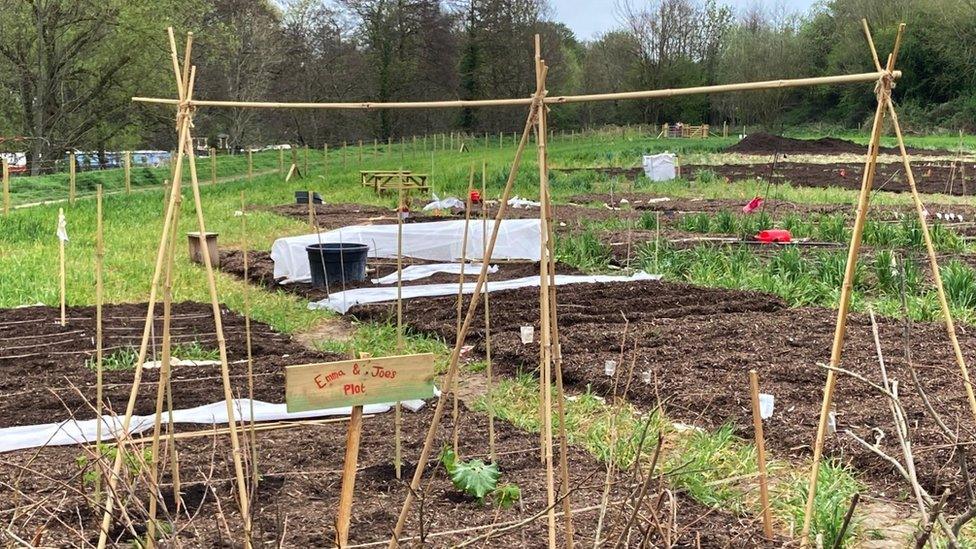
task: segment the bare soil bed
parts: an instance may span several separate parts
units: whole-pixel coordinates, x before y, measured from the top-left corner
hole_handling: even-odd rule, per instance
[[[60,326],[58,309],[47,306],[0,310],[0,427],[46,423],[75,418],[86,419],[95,418],[96,373],[93,366],[85,363],[94,356],[95,307],[69,307],[67,326]],[[284,402],[284,365],[342,359],[333,354],[311,351],[260,322],[251,322],[255,399],[271,402]],[[173,407],[186,408],[223,400],[224,396],[219,366],[183,366],[172,368]],[[146,304],[106,305],[103,312],[105,357],[125,348],[138,352],[147,308]],[[172,345],[196,345],[205,350],[216,350],[217,344],[210,305],[190,302],[173,304]],[[222,308],[222,317],[230,364],[232,386],[235,396],[247,396],[244,317]],[[134,375],[130,369],[104,372],[104,393],[106,405],[117,413],[124,413]],[[159,369],[144,369],[135,411],[138,415],[154,413]],[[151,344],[158,348],[162,331],[162,308],[158,305]],[[159,358],[156,351],[151,351],[148,359]]]
[[[253,497],[255,546],[298,547],[332,547],[347,423],[343,422],[258,433],[259,469],[262,477],[258,493]],[[425,473],[425,485],[432,483],[415,505],[404,531],[403,547],[451,547],[487,532],[488,528],[473,528],[524,521],[545,510],[545,469],[538,458],[538,435],[525,433],[502,421],[495,422],[502,482],[517,483],[521,489],[522,505],[499,511],[492,504],[482,504],[455,489],[436,458]],[[82,469],[74,461],[81,451],[77,447],[46,447],[35,456],[33,450],[0,455],[0,501],[7,502],[0,517],[12,530],[28,540],[40,531],[39,545],[68,547],[81,545],[80,538],[95,544],[100,515],[80,494],[86,493],[80,479]],[[174,544],[188,547],[238,547],[242,522],[233,501],[233,470],[226,436],[178,440],[185,511],[178,516],[163,510],[159,515],[171,523],[176,533]],[[368,416],[364,421],[350,536],[350,544],[380,542],[376,547],[386,546],[414,468],[410,461],[403,465],[403,480],[396,480],[391,462],[393,454],[392,415]],[[704,507],[681,493],[676,494],[677,534],[672,538],[675,547],[778,547],[761,539],[761,526],[753,518],[738,518],[724,511]],[[582,450],[571,448],[569,461],[574,509],[590,509],[574,515],[574,527],[579,541],[594,539],[605,467]],[[499,533],[477,547],[546,547],[546,515],[522,527]],[[462,410],[461,454],[464,459],[485,458],[487,421],[483,415]],[[403,451],[408,460],[416,459],[432,419],[432,406],[418,413],[404,412],[402,433]],[[50,497],[41,507],[13,518],[9,509],[19,496],[12,486],[36,501]],[[618,473],[609,501],[621,501],[632,490],[632,479]],[[619,529],[627,517],[611,506],[606,522],[604,536]],[[113,529],[113,546],[129,547],[131,535],[118,524]],[[450,443],[452,429],[449,413],[439,428],[437,442]],[[165,505],[171,512],[175,507],[168,473],[162,479]],[[651,546],[662,546],[654,528],[650,528]],[[672,510],[666,500],[658,515],[669,516]],[[80,493],[65,488],[63,482],[83,489]],[[30,473],[19,476],[19,467],[28,467]]]
[[[744,154],[768,154],[781,153],[804,154],[864,154],[867,146],[843,139],[828,137],[814,139],[796,139],[761,132],[748,135],[737,143],[725,149],[723,151]],[[911,147],[906,147],[907,153],[912,154],[949,155],[955,153],[942,149],[923,149]],[[901,154],[898,147],[882,147],[878,150],[883,154]]]
[[[670,418],[712,429],[730,421],[740,436],[752,438],[747,372],[753,367],[759,371],[763,391],[776,395],[776,413],[765,425],[769,444],[780,457],[808,456],[815,433],[826,371],[817,364],[828,362],[836,312],[820,308],[788,308],[780,299],[766,294],[653,282],[619,284],[581,284],[559,288],[559,321],[566,383],[581,390],[587,387],[608,396],[615,382],[603,374],[606,359],[619,360],[626,319],[629,323],[624,361],[617,371],[627,375],[636,341],[636,361],[628,398],[648,409],[661,402]],[[878,490],[896,497],[904,483],[888,463],[856,445],[843,431],[850,430],[873,444],[879,431],[884,434],[880,446],[892,456],[901,456],[886,401],[875,390],[847,376],[840,376],[835,397],[838,435],[827,438],[826,454],[852,463]],[[953,454],[931,420],[924,413],[904,358],[903,324],[899,321],[881,318],[880,331],[890,376],[900,382],[902,399],[912,422],[912,442],[923,486],[935,492],[948,485],[956,494],[962,489]],[[935,406],[963,440],[972,440],[974,428],[960,379],[943,326],[935,323],[915,324],[912,335],[913,360],[921,382]],[[539,347],[520,343],[519,326],[538,323],[538,289],[524,289],[492,294],[492,351],[498,370],[509,373],[536,367]],[[874,380],[881,379],[867,317],[855,313],[849,322],[842,366]],[[412,327],[454,339],[454,312],[443,299],[430,299],[405,307],[405,317]],[[360,318],[381,319],[392,314],[389,306],[359,306],[351,312]],[[976,339],[967,325],[959,326],[959,340],[967,357],[976,356]],[[483,351],[483,329],[475,328],[468,341]],[[652,383],[643,383],[643,372],[650,372]]]

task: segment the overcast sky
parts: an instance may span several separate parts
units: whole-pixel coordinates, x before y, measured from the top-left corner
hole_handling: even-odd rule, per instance
[[[567,25],[581,40],[589,40],[607,31],[620,27],[618,19],[617,0],[550,0],[554,10],[553,18]],[[806,12],[817,0],[725,0],[718,3],[731,6],[736,11],[746,9],[757,4],[773,10],[785,9],[792,12]],[[642,4],[641,0],[634,0],[633,5],[638,6]]]

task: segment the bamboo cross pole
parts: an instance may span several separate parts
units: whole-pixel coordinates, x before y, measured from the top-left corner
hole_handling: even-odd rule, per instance
[[[516,150],[511,169],[499,202],[499,209],[496,214],[491,236],[478,280],[476,283],[460,333],[466,335],[473,319],[484,285],[490,260],[507,207],[507,202],[511,194],[528,138],[534,123],[535,107],[528,113],[520,143]],[[396,549],[416,495],[419,491],[424,472],[434,445],[438,427],[443,418],[447,391],[443,391],[437,400],[433,414],[415,470],[389,543],[389,549]],[[443,387],[449,388],[453,386],[453,379],[458,373],[458,368],[462,338],[458,338],[449,358],[447,372],[444,377]],[[541,97],[537,92],[536,97]]]
[[[750,381],[750,390],[754,430],[757,452],[760,489],[760,501],[762,508],[764,534],[767,540],[771,540],[773,536],[771,513],[769,498],[763,428],[760,405],[758,372],[752,368],[749,373]]]
[[[11,204],[10,190],[9,171],[9,164],[6,159],[0,159],[2,163],[2,181],[3,203],[3,208],[4,216],[9,215]]]
[[[827,373],[810,474],[803,526],[801,532],[801,547],[807,547],[815,502],[819,469],[836,380],[835,368],[840,364],[843,347],[857,261],[868,210],[872,185],[875,173],[885,111],[886,95],[890,94],[890,89],[893,77],[881,77],[878,86],[878,97],[869,146],[849,249],[841,291],[830,359],[830,368]],[[887,62],[887,74],[892,74],[903,29],[902,25],[896,38],[894,49]]]
[[[58,222],[59,262],[59,291],[60,313],[60,324],[62,327],[66,326],[66,260],[65,239],[60,233],[65,222],[64,209],[59,207]]]
[[[250,433],[249,442],[250,450],[252,491],[257,489],[259,481],[258,457],[254,408],[254,386],[253,359],[250,316],[251,308],[249,290],[249,260],[248,255],[249,251],[246,219],[247,213],[243,190],[241,196],[241,230],[244,286],[243,293],[245,329],[245,338],[247,361],[248,391],[248,397],[250,401]]]
[[[543,391],[542,408],[543,453],[546,471],[546,488],[548,547],[552,549],[556,548],[555,502],[555,484],[552,447],[552,398],[551,382],[552,350],[549,282],[549,263],[548,259],[549,243],[548,221],[545,207],[540,207],[540,239],[542,243],[542,254],[540,260],[540,346],[542,358],[540,365],[540,385]],[[546,106],[541,102],[536,105],[536,131],[540,192],[540,202],[545,203],[548,187],[547,146],[548,136],[546,121]],[[545,98],[546,68],[541,58],[541,48],[540,35],[535,35],[535,56],[536,84],[540,95]]]
[[[103,231],[103,214],[102,203],[103,195],[102,186],[98,184],[96,192],[96,225],[95,248],[96,308],[96,337],[95,346],[96,380],[96,454],[101,457],[103,395],[103,300],[104,296],[103,279],[104,246]],[[102,475],[96,475],[95,490],[95,501],[101,503]]]
[[[69,203],[73,205],[75,201],[76,193],[76,157],[74,153],[69,154]]]
[[[126,194],[131,194],[131,152],[127,150],[124,154],[124,170],[125,188]]]

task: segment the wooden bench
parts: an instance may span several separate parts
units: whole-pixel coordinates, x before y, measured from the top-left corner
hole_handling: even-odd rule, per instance
[[[373,187],[378,194],[382,194],[387,191],[392,191],[399,192],[400,190],[409,191],[417,190],[423,192],[428,192],[430,188],[427,174],[416,174],[406,171],[361,171],[362,185]]]

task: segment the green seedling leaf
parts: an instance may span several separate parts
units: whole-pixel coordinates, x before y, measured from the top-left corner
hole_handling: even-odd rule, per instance
[[[472,460],[468,462],[457,462],[451,478],[456,488],[476,498],[479,502],[483,503],[485,496],[492,492],[496,487],[500,472],[496,464],[486,464],[480,460]]]
[[[456,456],[454,452],[450,447],[445,445],[442,449],[439,458],[449,476],[453,477],[456,466]]]
[[[492,494],[492,499],[495,505],[503,509],[508,509],[521,499],[521,492],[520,488],[517,484],[509,483],[504,483],[496,487]]]

